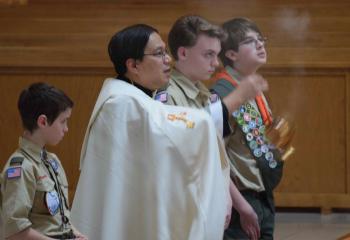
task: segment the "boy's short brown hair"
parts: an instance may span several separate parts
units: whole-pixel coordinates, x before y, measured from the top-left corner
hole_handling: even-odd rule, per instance
[[[220,26],[215,25],[211,23],[205,19],[199,16],[195,15],[186,15],[188,16],[183,16],[178,19],[174,24],[171,29],[168,36],[168,43],[171,53],[175,60],[178,60],[177,52],[180,47],[191,47],[195,45],[199,36],[203,34],[210,37],[217,38],[222,42],[226,37],[226,35]]]
[[[42,114],[46,116],[50,126],[54,122],[61,112],[64,112],[67,108],[72,108],[74,104],[72,100],[61,90],[53,86],[46,83],[32,83],[28,88],[24,89],[21,93],[18,100],[18,109],[20,113],[21,118],[24,129],[30,131],[31,133],[38,128],[37,121],[38,117]]]
[[[223,29],[227,35],[227,38],[222,41],[221,42],[221,46],[222,48],[220,53],[219,56],[224,66],[230,65],[231,66],[233,64],[232,61],[225,56],[226,51],[231,50],[238,51],[239,45],[243,40],[245,40],[247,32],[252,31],[256,32],[257,33],[262,36],[262,34],[260,30],[256,24],[254,22],[247,18],[235,18],[225,22],[222,26]]]

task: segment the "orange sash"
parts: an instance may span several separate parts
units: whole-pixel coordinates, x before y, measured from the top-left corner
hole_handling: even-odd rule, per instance
[[[266,106],[264,101],[261,95],[259,95],[255,97],[255,100],[257,105],[263,121],[265,126],[267,126],[271,124],[272,122],[272,117]],[[237,82],[232,78],[232,76],[228,74],[226,70],[223,70],[223,71],[216,73],[215,77],[214,78],[215,81],[220,79],[224,79],[230,82],[233,86],[237,88],[238,86]]]

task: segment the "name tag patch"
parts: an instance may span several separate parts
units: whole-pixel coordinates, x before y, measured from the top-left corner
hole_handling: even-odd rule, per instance
[[[46,205],[50,214],[53,216],[58,212],[60,205],[59,197],[57,192],[55,191],[50,191],[52,192],[47,192],[45,195],[45,199]]]
[[[155,100],[162,102],[163,102],[163,103],[168,101],[168,93],[166,92],[161,92],[157,94],[156,93]]]
[[[58,162],[54,159],[50,159],[49,162],[53,169],[57,174],[59,167],[59,166]]]

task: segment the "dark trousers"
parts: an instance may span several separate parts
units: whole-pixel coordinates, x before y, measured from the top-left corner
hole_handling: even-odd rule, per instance
[[[75,239],[76,237],[73,233],[73,232],[71,229],[69,232],[61,234],[61,235],[50,236],[51,238],[58,239]]]
[[[273,240],[274,224],[274,213],[271,209],[268,204],[267,197],[265,193],[260,193],[250,190],[245,190],[241,192],[244,198],[245,198],[255,211],[258,217],[259,224],[260,228],[260,239],[267,240]],[[229,226],[226,230],[224,236],[224,240],[233,240],[250,239],[245,233],[240,224],[240,217],[238,212],[233,208],[232,211],[231,221]]]

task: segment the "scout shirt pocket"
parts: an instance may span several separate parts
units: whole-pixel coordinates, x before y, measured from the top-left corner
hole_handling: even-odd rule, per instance
[[[54,182],[50,179],[49,178],[45,178],[38,181],[33,203],[32,212],[36,214],[50,214],[45,199],[46,193],[50,192],[55,191],[54,185],[55,186]]]

